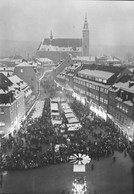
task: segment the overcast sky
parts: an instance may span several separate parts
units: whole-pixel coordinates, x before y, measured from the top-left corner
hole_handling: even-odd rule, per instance
[[[90,40],[91,44],[116,45],[134,45],[134,1],[105,1],[71,0],[0,0],[0,39],[13,40],[40,41],[44,38],[49,37],[51,29],[52,30],[54,38],[82,38],[82,31],[85,13],[87,13],[88,20],[90,33]]]

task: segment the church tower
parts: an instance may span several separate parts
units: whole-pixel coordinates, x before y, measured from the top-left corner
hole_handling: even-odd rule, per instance
[[[51,30],[50,37],[50,44],[52,44],[53,36],[52,31]]]
[[[83,34],[82,41],[82,56],[86,56],[89,57],[89,31],[88,27],[87,16],[85,16],[85,20],[83,29],[82,34]]]

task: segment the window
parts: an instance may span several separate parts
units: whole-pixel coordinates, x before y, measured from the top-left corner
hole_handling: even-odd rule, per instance
[[[95,87],[96,86],[92,85],[92,88],[95,89]]]
[[[103,83],[107,83],[107,80],[103,80]]]
[[[100,90],[102,92],[104,92],[104,88],[101,87]]]
[[[100,87],[96,86],[96,90],[99,90],[99,88]]]
[[[4,114],[4,108],[2,108],[4,107],[0,108],[0,114]]]
[[[23,69],[20,69],[20,72],[23,73]]]
[[[5,126],[5,121],[3,120],[1,121],[0,122],[0,126]]]
[[[117,113],[117,120],[119,116]]]
[[[108,104],[108,100],[104,99],[104,103],[107,104]]]
[[[102,79],[98,78],[100,79],[97,81],[102,82]]]
[[[117,108],[119,108],[119,102],[117,105]]]
[[[103,102],[103,98],[101,97],[100,96],[100,101]]]
[[[100,97],[96,96],[96,100],[99,100],[99,98]]]
[[[105,93],[108,94],[108,90],[106,89],[105,88]]]

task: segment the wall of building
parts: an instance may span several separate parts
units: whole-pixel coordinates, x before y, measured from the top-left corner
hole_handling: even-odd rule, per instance
[[[38,91],[38,86],[36,74],[35,69],[34,71],[33,67],[27,66],[16,66],[14,70],[14,74],[21,78],[21,79],[29,85],[34,94],[36,94]]]
[[[70,54],[74,57],[83,55],[80,53],[82,52],[67,52],[53,51],[37,51],[36,55],[42,58],[48,58],[52,60],[53,60],[54,63],[56,63],[60,61],[61,60],[65,59],[68,55],[69,54]]]

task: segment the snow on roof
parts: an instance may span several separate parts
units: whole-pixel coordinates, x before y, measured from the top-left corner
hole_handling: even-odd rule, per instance
[[[65,117],[68,118],[73,118],[77,117],[73,114],[75,113],[69,113],[65,114]]]
[[[79,63],[74,63],[76,64],[72,64],[67,68],[69,69],[72,70],[70,69],[74,70],[81,66],[81,64]]]
[[[25,62],[23,62],[19,64],[15,66],[17,67],[32,67],[32,65],[31,65],[27,62],[23,61]]]
[[[89,76],[96,77],[104,79],[109,79],[112,75],[113,77],[114,73],[104,71],[94,70],[85,69],[78,72],[81,74],[88,75]]]
[[[73,111],[69,108],[67,109],[65,109],[64,112],[67,113],[73,113]]]
[[[111,85],[106,85],[102,83],[96,82],[89,80],[84,80],[86,83],[89,83],[97,86],[101,86],[108,89],[110,86]],[[79,78],[81,77],[74,76],[75,79],[82,80],[83,81],[83,78]]]
[[[69,118],[67,119],[69,123],[75,123],[79,122],[77,118],[76,117],[74,118]]]
[[[134,93],[134,85],[130,87],[129,86],[129,81],[124,83],[123,82],[119,82],[115,84],[114,83],[115,87],[117,87],[123,89],[129,92]]]
[[[53,97],[51,100],[51,102],[59,102],[60,101],[60,97]]]
[[[58,104],[56,103],[51,103],[51,111],[55,110],[58,111]]]
[[[20,86],[21,90],[22,89],[27,86],[28,86],[27,83],[26,83],[16,75],[12,75],[14,76],[8,77],[11,82]]]
[[[124,101],[124,103],[130,106],[133,106],[133,104],[130,100],[128,101]]]
[[[52,120],[52,124],[54,125],[55,124],[61,125],[62,124],[62,120]]]
[[[38,61],[43,62],[52,62],[52,60],[47,58],[36,58]]]

